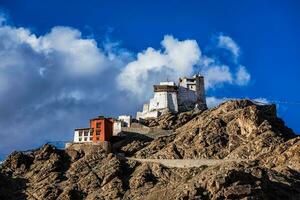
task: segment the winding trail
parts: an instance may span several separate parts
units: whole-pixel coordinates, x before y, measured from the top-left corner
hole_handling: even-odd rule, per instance
[[[209,166],[218,165],[230,162],[236,162],[249,161],[246,159],[144,159],[128,157],[124,157],[125,159],[130,160],[131,160],[143,163],[158,163],[165,166],[165,167],[174,168],[189,168],[194,167]]]

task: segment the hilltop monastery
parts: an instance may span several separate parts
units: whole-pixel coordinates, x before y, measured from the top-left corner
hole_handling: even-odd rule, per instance
[[[191,78],[183,77],[179,78],[179,82],[177,86],[174,82],[162,82],[158,85],[154,85],[154,96],[149,103],[143,105],[143,112],[138,112],[136,117],[138,120],[142,119],[151,118],[155,118],[167,112],[171,112],[174,113],[187,111],[195,109],[204,109],[207,107],[205,97],[204,80],[204,76],[196,75]]]
[[[137,122],[149,118],[156,118],[168,112],[175,113],[193,110],[202,110],[207,108],[205,97],[204,80],[204,76],[196,75],[190,78],[184,77],[179,78],[178,85],[174,82],[162,82],[158,85],[153,85],[154,92],[154,96],[150,99],[149,103],[144,104],[142,112],[137,112],[136,119],[132,119],[131,116],[123,115],[118,117],[118,119],[108,118],[101,116],[90,120],[90,127],[86,128],[77,128],[74,132],[74,143],[95,143],[108,142],[113,135],[117,135],[122,131],[122,127],[130,127],[133,120]]]

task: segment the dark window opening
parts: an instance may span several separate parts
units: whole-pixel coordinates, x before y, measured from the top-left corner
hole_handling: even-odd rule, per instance
[[[101,122],[97,122],[99,123],[96,123],[96,127],[99,128],[101,127]]]

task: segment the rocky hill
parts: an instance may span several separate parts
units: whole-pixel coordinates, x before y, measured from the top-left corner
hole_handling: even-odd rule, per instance
[[[96,146],[90,146],[86,149],[78,150],[71,149],[65,150],[59,150],[49,144],[32,152],[13,152],[0,167],[0,199],[300,199],[300,137],[295,135],[291,129],[287,128],[282,120],[277,117],[275,105],[256,105],[249,100],[227,101],[215,108],[198,113],[191,112],[173,116],[169,114],[156,120],[149,121],[147,126],[158,126],[176,131],[173,135],[152,139],[145,137],[135,137],[124,144],[126,146],[115,149],[133,157],[141,159],[203,159],[228,160],[228,162],[212,165],[204,165],[188,168],[167,167],[159,163],[141,162],[117,156],[118,152],[108,153]]]

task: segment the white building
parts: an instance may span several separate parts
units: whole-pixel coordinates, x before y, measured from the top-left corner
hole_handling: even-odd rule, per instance
[[[158,85],[154,85],[154,97],[150,100],[149,104],[144,104],[142,112],[138,112],[137,115],[137,119],[144,118],[155,118],[162,114],[166,113],[167,112],[174,112],[174,113],[178,112],[178,105],[177,98],[178,86],[173,82],[162,82]]]
[[[162,82],[158,85],[154,85],[154,97],[150,100],[149,104],[144,104],[142,112],[137,112],[137,119],[155,118],[167,112],[171,112],[174,113],[192,110],[196,108],[201,109],[207,109],[205,97],[204,80],[203,76],[196,75],[191,78],[183,77],[179,78],[179,82],[178,86],[173,82]]]
[[[79,143],[92,142],[93,138],[92,137],[92,132],[90,128],[77,128],[79,129],[75,129],[74,134],[74,141],[75,143]]]
[[[118,117],[118,121],[119,119],[122,123],[122,127],[130,127],[131,126],[132,118],[130,115],[121,115]]]
[[[122,121],[120,120],[114,120],[113,127],[113,136],[117,136],[122,130]]]

